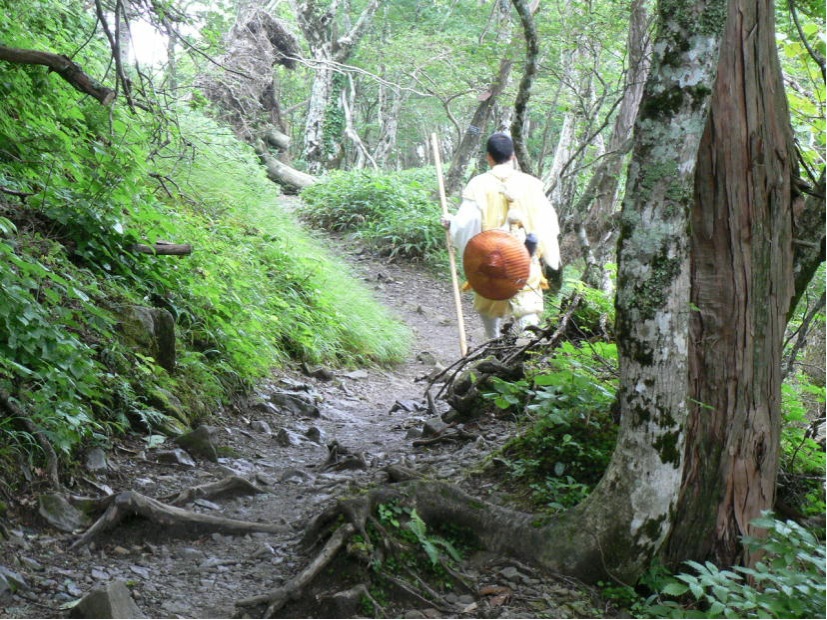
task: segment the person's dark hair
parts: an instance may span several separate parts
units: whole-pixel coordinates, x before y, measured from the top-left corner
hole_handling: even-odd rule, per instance
[[[510,160],[514,152],[514,148],[512,140],[509,136],[503,133],[495,133],[489,137],[486,147],[488,153],[492,158],[496,164],[504,163]]]

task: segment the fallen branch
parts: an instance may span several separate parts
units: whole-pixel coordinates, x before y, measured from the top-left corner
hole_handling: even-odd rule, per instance
[[[295,600],[300,596],[302,591],[332,560],[350,537],[356,530],[352,524],[346,523],[338,528],[330,538],[320,552],[307,567],[295,577],[282,586],[264,594],[237,601],[236,606],[247,607],[269,604],[263,618],[270,618],[290,600]]]
[[[217,532],[225,534],[243,534],[255,532],[282,533],[286,527],[280,525],[242,521],[193,512],[169,505],[131,490],[117,495],[110,499],[105,512],[87,531],[83,536],[72,544],[70,548],[74,549],[84,546],[99,534],[112,528],[129,516],[137,515],[164,526],[178,526],[201,532]]]
[[[556,329],[551,334],[551,329],[542,329],[532,328],[540,333],[534,338],[533,338],[526,344],[516,350],[503,361],[503,365],[507,366],[516,359],[524,354],[545,338],[549,338],[549,342],[544,346],[548,350],[552,350],[556,348],[565,334],[572,317],[580,305],[583,299],[583,295],[578,293],[572,300],[566,312],[558,322]]]
[[[44,65],[59,75],[76,89],[81,92],[91,95],[103,105],[108,106],[113,102],[116,96],[115,91],[99,84],[83,71],[78,65],[65,55],[57,54],[35,50],[15,48],[0,44],[0,60],[21,64],[31,64]]]

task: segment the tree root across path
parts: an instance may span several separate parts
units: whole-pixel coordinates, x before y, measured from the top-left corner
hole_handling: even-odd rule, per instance
[[[75,498],[75,503],[84,504],[86,509],[92,512],[103,511],[103,515],[76,541],[69,548],[76,549],[88,544],[98,535],[113,528],[126,518],[132,516],[140,516],[160,525],[185,529],[189,532],[195,531],[199,533],[245,534],[255,532],[282,533],[286,527],[281,525],[243,521],[189,511],[174,505],[202,498],[247,495],[266,492],[238,476],[232,476],[218,482],[191,488],[171,497],[172,505],[132,491],[115,494],[96,500],[86,500]]]
[[[272,618],[288,603],[299,599],[309,587],[312,581],[344,551],[348,562],[359,561],[381,580],[394,585],[422,603],[447,612],[455,611],[411,569],[406,575],[392,574],[387,570],[387,557],[401,546],[377,517],[389,506],[402,506],[401,514],[415,515],[434,532],[447,525],[474,540],[475,545],[493,553],[536,567],[589,582],[608,577],[609,571],[604,562],[602,542],[611,539],[613,526],[590,518],[587,512],[576,508],[559,518],[538,519],[536,515],[520,512],[479,500],[453,485],[417,477],[411,470],[392,466],[386,469],[392,482],[357,497],[343,499],[317,517],[308,527],[303,543],[306,548],[321,547],[305,569],[296,577],[272,591],[237,601],[236,605],[240,614],[250,614],[252,608],[266,605],[265,618]],[[462,582],[462,576],[445,563],[444,568],[470,592],[472,586]],[[404,559],[396,564],[405,570]]]

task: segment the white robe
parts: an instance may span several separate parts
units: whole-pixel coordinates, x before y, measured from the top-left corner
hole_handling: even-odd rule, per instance
[[[462,202],[456,214],[452,219],[450,230],[453,243],[461,258],[469,240],[475,235],[485,230],[500,228],[509,231],[511,223],[518,220],[526,233],[534,233],[538,241],[537,249],[532,258],[532,273],[525,289],[509,300],[499,302],[476,295],[475,307],[482,315],[490,317],[502,317],[511,314],[518,318],[530,314],[541,314],[543,310],[543,301],[539,283],[543,280],[539,259],[554,269],[560,269],[560,255],[558,239],[559,227],[556,213],[543,191],[542,181],[515,169],[512,162],[495,165],[490,170],[471,179],[462,194]]]

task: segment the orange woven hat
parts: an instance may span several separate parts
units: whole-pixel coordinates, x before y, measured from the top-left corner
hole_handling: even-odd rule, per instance
[[[523,243],[507,232],[493,229],[476,234],[467,244],[463,256],[463,265],[466,277],[473,290],[483,297],[492,300],[508,300],[526,285],[530,270],[530,256]]]

